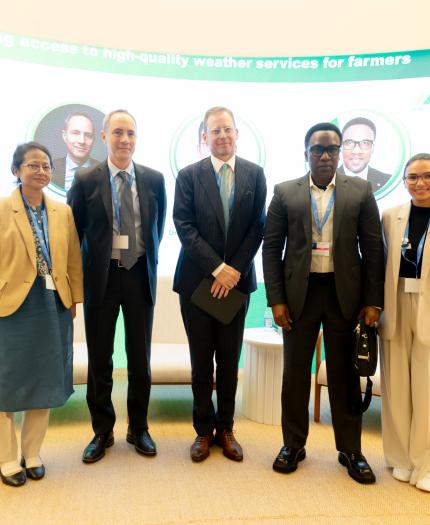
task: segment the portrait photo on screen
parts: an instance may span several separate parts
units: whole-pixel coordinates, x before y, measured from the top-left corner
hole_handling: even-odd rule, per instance
[[[52,154],[54,170],[50,186],[51,190],[60,195],[65,194],[72,184],[75,173],[79,168],[90,167],[98,163],[106,157],[106,150],[100,136],[104,114],[96,108],[82,104],[68,104],[56,108],[50,111],[41,119],[34,132],[34,140],[46,145]]]
[[[400,122],[396,122],[390,117],[364,110],[354,110],[338,116],[335,121],[341,130],[343,139],[338,172],[350,176],[358,176],[370,182],[376,198],[381,198],[396,187],[401,180],[401,171],[405,160],[409,155],[408,149],[409,139]]]

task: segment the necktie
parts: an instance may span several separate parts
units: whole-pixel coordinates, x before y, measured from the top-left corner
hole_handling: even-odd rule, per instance
[[[220,181],[220,195],[223,208],[224,216],[226,231],[228,230],[229,222],[230,211],[229,204],[230,198],[233,182],[233,172],[230,166],[226,163],[224,163],[219,171]]]
[[[119,191],[120,195],[121,220],[120,235],[128,235],[128,249],[121,250],[121,263],[128,271],[137,262],[136,241],[136,235],[134,213],[133,208],[131,188],[128,179],[128,174],[124,171],[120,171],[117,176],[120,178],[121,182]]]

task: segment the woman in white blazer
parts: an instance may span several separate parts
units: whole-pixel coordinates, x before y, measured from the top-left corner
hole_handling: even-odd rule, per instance
[[[422,490],[430,492],[430,239],[428,234],[430,218],[430,154],[423,153],[413,156],[406,164],[403,177],[405,186],[411,197],[411,201],[383,212],[383,226],[386,248],[385,308],[381,324],[382,437],[385,457],[394,478],[411,484]]]

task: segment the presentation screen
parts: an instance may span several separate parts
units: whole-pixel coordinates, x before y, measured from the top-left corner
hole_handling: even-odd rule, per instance
[[[106,158],[106,151],[100,135],[104,115],[111,110],[125,108],[136,118],[138,138],[134,160],[162,172],[165,177],[168,201],[165,235],[160,249],[159,275],[173,275],[179,246],[172,218],[175,180],[179,169],[210,154],[201,138],[202,118],[207,108],[224,105],[233,111],[238,129],[237,154],[264,167],[268,185],[268,204],[276,183],[302,176],[307,170],[304,155],[304,136],[308,128],[321,121],[333,122],[344,131],[346,143],[340,154],[339,172],[361,176],[370,180],[380,211],[408,199],[402,180],[404,162],[413,154],[430,151],[430,50],[362,55],[292,57],[270,57],[196,56],[171,53],[150,53],[133,50],[105,48],[0,33],[0,50],[3,143],[0,153],[1,166],[0,195],[6,195],[14,189],[15,178],[10,171],[12,153],[18,143],[36,139],[48,147],[54,159],[55,172],[48,191],[51,196],[63,200],[74,176],[69,166],[89,166]],[[258,280],[262,281],[261,258],[257,257]]]

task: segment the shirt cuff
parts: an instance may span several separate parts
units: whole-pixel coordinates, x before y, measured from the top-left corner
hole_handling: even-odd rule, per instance
[[[212,272],[212,276],[216,278],[219,274],[224,268],[227,265],[223,262]]]

